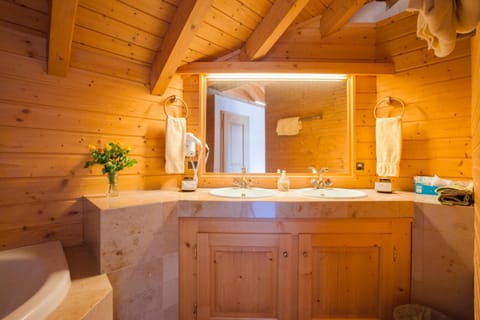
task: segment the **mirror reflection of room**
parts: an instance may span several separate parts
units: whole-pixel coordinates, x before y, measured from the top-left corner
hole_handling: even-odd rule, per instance
[[[348,173],[350,164],[349,101],[348,96],[349,86],[346,76],[338,76],[333,79],[277,79],[273,80],[245,79],[207,79],[206,141],[211,148],[211,153],[206,165],[206,172],[240,173],[243,167],[250,173],[275,173],[279,169],[297,173],[307,173],[309,166],[318,167],[327,167],[335,174]]]

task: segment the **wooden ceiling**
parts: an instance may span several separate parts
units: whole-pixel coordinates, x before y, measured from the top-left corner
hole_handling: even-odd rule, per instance
[[[148,69],[150,76],[149,82],[152,94],[163,94],[170,80],[180,66],[194,62],[237,60],[244,61],[261,60],[288,28],[320,18],[320,27],[322,36],[331,34],[339,30],[368,0],[162,0],[0,0],[0,22],[20,24],[19,19],[30,19],[26,26],[46,35],[48,39],[48,73],[56,75],[66,75],[71,62],[78,64],[78,50],[87,55],[106,57],[104,62],[110,64],[128,62],[128,72],[133,73]]]

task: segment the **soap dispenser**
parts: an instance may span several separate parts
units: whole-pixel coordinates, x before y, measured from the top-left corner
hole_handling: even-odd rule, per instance
[[[278,179],[277,183],[277,187],[279,191],[286,192],[289,190],[290,184],[289,178],[288,178],[286,174],[286,170],[282,170],[281,173],[280,177]]]

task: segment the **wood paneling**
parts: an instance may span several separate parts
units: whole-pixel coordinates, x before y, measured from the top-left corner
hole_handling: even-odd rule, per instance
[[[287,59],[295,61],[327,59],[331,61],[340,60],[354,61],[358,60],[363,61],[374,61],[376,57],[375,46],[375,24],[362,24],[354,23],[345,25],[341,30],[328,36],[322,36],[320,28],[320,18],[318,17],[301,25],[290,28],[285,33],[262,60],[282,60]]]
[[[326,36],[340,30],[361,7],[365,4],[366,0],[337,0],[332,2],[327,11],[322,15],[320,28],[322,35]]]
[[[476,191],[480,189],[480,62],[480,37],[478,32],[480,25],[477,25],[477,34],[472,40],[472,123],[471,121],[473,141],[472,143],[473,157],[473,177]],[[475,318],[476,320],[480,319],[480,236],[480,193],[477,191],[475,194],[475,200],[476,204],[475,209],[475,217],[474,221],[475,227],[475,240],[474,263],[475,276],[474,283],[474,294],[475,300],[474,304],[475,310]]]
[[[410,294],[410,271],[411,219],[291,219],[287,221],[239,219],[203,219],[181,218],[179,223],[180,241],[180,309],[179,319],[190,319],[193,305],[197,305],[199,319],[227,318],[246,319],[392,319],[393,307],[408,302]]]
[[[122,141],[132,146],[132,157],[138,159],[138,164],[119,173],[120,191],[135,189],[156,188],[170,184],[176,185],[178,177],[164,174],[164,139],[165,115],[163,109],[163,97],[150,95],[146,82],[148,70],[135,67],[142,65],[116,58],[106,65],[102,64],[108,57],[87,49],[83,45],[73,47],[72,62],[68,75],[64,78],[46,75],[46,34],[27,31],[26,25],[2,24],[0,28],[0,106],[2,113],[0,120],[0,216],[0,249],[35,243],[51,239],[59,239],[66,246],[80,244],[83,240],[82,222],[83,210],[80,198],[85,194],[104,194],[107,180],[101,173],[101,165],[84,170],[83,165],[89,157],[88,144],[104,144],[110,141]],[[182,94],[182,80],[177,76],[170,84],[166,94]],[[193,110],[192,114],[194,118],[198,117],[198,111]],[[40,28],[33,24],[29,28]]]
[[[51,3],[50,30],[49,37],[49,46],[48,73],[52,75],[66,76],[70,64],[72,41],[75,23],[78,0],[60,1],[56,0],[52,0]]]
[[[163,97],[150,95],[148,87],[152,60],[168,30],[180,1],[130,0],[79,0],[69,73],[65,79],[46,75],[47,44],[50,10],[50,0],[0,0],[0,106],[3,112],[0,118],[0,182],[3,192],[0,198],[1,209],[8,208],[13,211],[46,206],[55,218],[62,216],[64,205],[55,205],[77,200],[83,193],[103,193],[104,179],[97,168],[83,171],[82,165],[89,155],[85,145],[118,140],[131,144],[139,164],[120,175],[120,190],[150,188],[177,185],[179,177],[166,175],[163,170],[164,128]],[[377,24],[347,24],[339,31],[323,38],[320,32],[320,15],[332,4],[331,0],[309,1],[294,23],[295,27],[287,30],[264,60],[313,62],[317,65],[353,67],[359,62],[363,72],[369,71],[376,61],[395,63],[396,75],[372,76],[357,76],[355,100],[355,161],[365,162],[365,170],[356,172],[355,178],[339,178],[335,180],[337,186],[372,187],[375,179],[375,131],[372,111],[377,99],[385,95],[395,95],[406,100],[407,109],[404,119],[404,147],[401,176],[394,181],[398,189],[412,190],[412,175],[424,174],[455,178],[470,178],[478,166],[474,160],[480,138],[474,135],[474,144],[470,143],[469,123],[477,125],[480,112],[470,114],[470,46],[468,38],[460,39],[454,52],[447,58],[435,58],[415,36],[415,14],[405,13]],[[241,47],[271,8],[273,0],[248,0],[236,1],[214,0],[181,63],[203,58],[211,60]],[[60,219],[51,222],[42,218],[35,226],[31,215],[24,224],[20,218],[17,225],[5,224],[0,245],[6,247],[39,241],[45,237],[59,237],[70,244],[81,241],[81,224]],[[199,134],[202,121],[198,98],[190,94],[198,91],[199,85],[193,78],[185,92],[191,108],[188,130]],[[175,77],[164,95],[182,94],[182,79]],[[212,177],[201,182],[206,186],[214,185],[225,178]],[[257,183],[274,187],[275,180],[258,177]],[[306,186],[309,178],[292,181],[292,187]],[[479,99],[474,95],[473,107],[478,108]],[[381,65],[384,72],[393,65]],[[27,232],[19,225],[28,225]]]
[[[191,46],[196,33],[196,26],[199,25],[210,8],[212,0],[196,1],[184,0],[179,5],[164,40],[156,53],[155,57],[152,62],[152,70],[150,78],[150,86],[152,94],[163,94],[167,88],[171,79],[174,77],[176,69],[182,64],[182,55]]]
[[[39,1],[38,4],[42,9],[41,11],[37,10],[34,5],[25,5],[22,3],[18,3],[15,1],[8,1],[2,0],[0,3],[0,21],[11,23],[11,24],[23,27],[31,32],[38,33],[46,36],[49,30],[50,25],[49,22],[49,12],[50,14],[49,4],[47,4],[43,1]]]
[[[307,4],[309,0],[298,0],[293,2],[281,0],[275,2],[258,26],[246,42],[242,53],[244,53],[248,60],[255,60],[265,55],[290,25]]]
[[[270,84],[265,86],[265,99],[267,106],[265,110],[265,136],[267,148],[266,153],[266,172],[274,172],[278,169],[287,169],[292,172],[309,172],[307,166],[311,165],[317,168],[324,167],[329,168],[332,174],[340,174],[348,172],[350,168],[350,164],[348,160],[349,150],[347,90],[347,80],[320,83],[316,82],[294,82]],[[276,132],[277,121],[284,118],[295,117],[309,117],[319,115],[319,119],[301,121],[301,129],[298,135],[291,136],[279,136]],[[286,152],[286,150],[294,150],[294,152]]]
[[[402,99],[406,105],[402,123],[403,142],[400,177],[394,180],[394,188],[405,190],[413,190],[412,177],[418,175],[437,175],[443,178],[458,180],[472,179],[471,125],[471,76],[469,39],[459,39],[454,53],[445,58],[436,58],[426,47],[426,43],[416,38],[416,15],[404,14],[377,24],[377,51],[380,59],[390,59],[394,62],[396,71],[395,75],[377,75],[377,97],[393,96]],[[360,115],[356,118],[366,124],[369,124],[368,115]],[[374,149],[369,145],[361,154],[371,154]]]
[[[282,253],[292,254],[292,240],[289,235],[281,234],[237,234],[199,233],[197,237],[198,254],[198,262],[197,266],[198,280],[197,286],[200,290],[198,298],[198,315],[200,319],[209,319],[219,317],[245,319],[282,319],[282,315],[287,315],[285,319],[292,315],[291,301],[280,293],[290,291],[293,278],[291,273],[292,259],[287,259]]]

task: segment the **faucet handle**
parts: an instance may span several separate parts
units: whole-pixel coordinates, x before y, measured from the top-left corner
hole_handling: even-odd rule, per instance
[[[315,167],[311,166],[310,165],[307,169],[311,170],[312,174],[317,174],[317,171]]]
[[[241,183],[240,178],[233,178],[233,181],[232,181],[235,186],[240,186]]]
[[[324,182],[326,188],[331,187],[333,185],[333,181],[329,178],[326,178]]]

